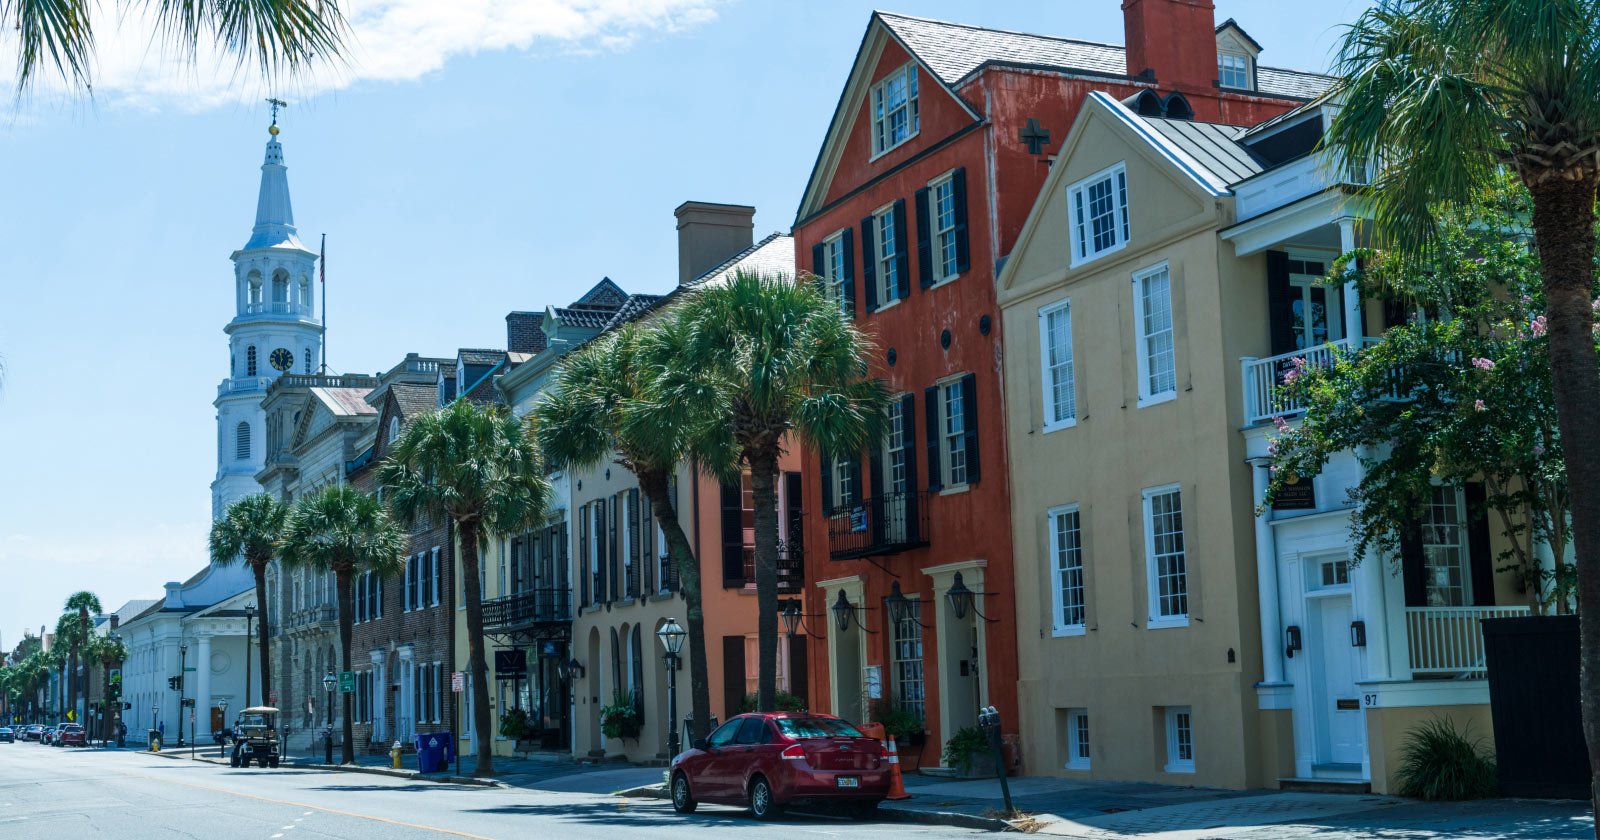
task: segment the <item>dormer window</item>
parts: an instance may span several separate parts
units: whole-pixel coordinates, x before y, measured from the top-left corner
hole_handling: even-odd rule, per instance
[[[1227,88],[1245,90],[1253,89],[1250,76],[1250,60],[1246,55],[1224,52],[1218,52],[1218,76],[1220,87]]]
[[[878,82],[871,90],[871,103],[873,120],[872,151],[875,158],[907,141],[919,132],[920,124],[918,109],[917,72],[915,63],[907,63]]]

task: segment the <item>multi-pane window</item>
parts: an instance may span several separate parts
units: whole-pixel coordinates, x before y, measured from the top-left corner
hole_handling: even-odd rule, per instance
[[[929,184],[929,222],[931,232],[933,281],[937,283],[954,277],[958,273],[959,253],[957,231],[958,220],[954,173]]]
[[[1349,561],[1346,557],[1322,561],[1318,564],[1319,588],[1346,586],[1350,584],[1349,571]]]
[[[967,484],[966,439],[966,427],[962,387],[960,380],[940,384],[943,406],[943,422],[945,485],[950,486]]]
[[[1179,772],[1192,773],[1195,769],[1195,757],[1191,706],[1167,707],[1165,712],[1167,753],[1167,763],[1164,769],[1168,772]]]
[[[907,616],[893,623],[892,647],[896,705],[903,711],[913,713],[921,720],[925,714],[925,689],[922,640],[920,620],[920,601],[913,598],[906,601]]]
[[[847,264],[844,242],[844,232],[842,231],[825,239],[821,244],[822,254],[821,268],[823,281],[830,297],[838,301],[841,307],[847,311],[850,305],[846,295],[845,285],[849,268]]]
[[[1056,635],[1075,635],[1084,632],[1086,621],[1085,589],[1080,512],[1076,504],[1050,510],[1047,517],[1052,561],[1054,617],[1053,630]]]
[[[1130,235],[1128,215],[1128,202],[1125,167],[1121,162],[1069,187],[1068,195],[1072,218],[1071,223],[1073,263],[1078,264],[1119,249],[1126,245]]]
[[[1143,495],[1147,562],[1149,575],[1150,627],[1186,625],[1189,611],[1185,545],[1180,490],[1175,486],[1145,490]]]
[[[1175,355],[1170,273],[1168,266],[1163,264],[1136,274],[1133,281],[1135,308],[1140,403],[1162,401],[1176,395]]]
[[[888,481],[887,491],[892,494],[903,494],[909,491],[908,457],[910,458],[910,437],[907,433],[906,420],[904,410],[905,402],[898,397],[890,401],[887,417],[887,438],[885,446],[886,472]]]
[[[1248,58],[1242,55],[1223,52],[1219,52],[1218,61],[1219,83],[1221,87],[1239,89],[1250,89],[1248,66]]]
[[[429,604],[434,605],[440,604],[440,593],[442,586],[440,563],[440,549],[436,547],[431,550],[430,565],[430,582],[429,587],[430,591]]]
[[[918,110],[917,83],[917,71],[915,63],[908,63],[890,73],[872,88],[873,140],[873,156],[879,155],[897,146],[918,133],[920,126]]]
[[[1089,769],[1091,761],[1091,745],[1088,713],[1085,708],[1067,709],[1067,759],[1064,766],[1068,769]]]
[[[835,484],[835,509],[840,510],[847,510],[855,505],[857,500],[856,472],[853,456],[846,456],[835,457],[832,473]]]
[[[406,559],[405,575],[403,585],[403,611],[409,611],[416,609],[419,603],[418,592],[418,556],[414,555]]]
[[[1041,309],[1039,315],[1044,415],[1044,430],[1049,431],[1074,425],[1076,414],[1074,365],[1072,347],[1072,334],[1069,301],[1063,301]]]
[[[875,256],[877,281],[884,304],[899,297],[899,272],[904,269],[899,265],[898,254],[902,232],[897,229],[895,223],[895,213],[892,206],[878,213],[873,217],[876,245]]]
[[[1462,495],[1455,486],[1435,486],[1422,525],[1422,538],[1427,606],[1465,606],[1471,603],[1469,584],[1466,520]]]

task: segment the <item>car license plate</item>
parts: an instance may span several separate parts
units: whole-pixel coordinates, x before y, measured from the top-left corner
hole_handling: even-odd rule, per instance
[[[842,776],[837,778],[837,788],[859,788],[860,779],[856,777]]]

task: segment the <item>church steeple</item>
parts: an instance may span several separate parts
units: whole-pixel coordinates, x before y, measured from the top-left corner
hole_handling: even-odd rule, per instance
[[[269,128],[270,139],[266,147],[265,158],[261,168],[261,178],[255,223],[250,240],[244,245],[244,250],[282,246],[305,249],[296,236],[286,168],[284,163],[282,147],[278,139],[279,129],[275,121]]]

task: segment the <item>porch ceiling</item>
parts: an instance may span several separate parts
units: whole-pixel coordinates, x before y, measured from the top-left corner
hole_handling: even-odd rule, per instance
[[[1223,240],[1233,243],[1237,257],[1243,257],[1273,248],[1299,246],[1339,251],[1341,242],[1338,221],[1345,218],[1370,219],[1370,214],[1354,204],[1347,195],[1336,187],[1306,197],[1272,211],[1224,229],[1219,233]],[[1358,223],[1356,232],[1358,246],[1365,238]]]

